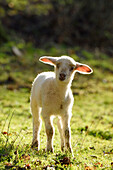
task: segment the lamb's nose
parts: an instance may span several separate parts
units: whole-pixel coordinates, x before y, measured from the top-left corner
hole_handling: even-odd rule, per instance
[[[64,81],[66,77],[66,74],[64,73],[60,73],[59,76],[59,80]]]

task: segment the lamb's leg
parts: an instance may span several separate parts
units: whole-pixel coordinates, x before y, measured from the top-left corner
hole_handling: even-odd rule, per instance
[[[65,115],[62,119],[63,125],[63,129],[65,141],[65,142],[66,149],[70,150],[68,151],[72,153],[71,142],[71,136],[70,123],[70,119],[69,115]]]
[[[50,152],[48,151],[53,152],[53,143],[54,129],[52,123],[52,119],[49,117],[43,117],[45,123],[45,127],[47,138],[47,144],[46,151],[48,152]]]
[[[33,120],[33,136],[32,147],[37,147],[39,151],[40,146],[39,135],[41,127],[41,122],[42,122],[40,117],[40,113],[41,109],[35,104],[32,103],[31,105],[31,109]]]
[[[61,118],[58,118],[57,124],[60,135],[61,141],[61,150],[64,151],[64,138],[63,131],[63,127],[62,123]]]

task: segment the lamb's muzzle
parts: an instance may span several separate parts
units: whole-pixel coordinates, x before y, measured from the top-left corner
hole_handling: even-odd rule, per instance
[[[52,151],[53,153],[53,138],[54,134],[53,121],[52,116],[54,116],[58,117],[58,128],[60,133],[61,143],[61,149],[63,152],[64,148],[64,147],[70,151],[71,152],[72,152],[71,143],[71,138],[70,121],[72,113],[72,108],[74,99],[72,93],[70,86],[71,88],[71,83],[74,77],[75,72],[78,72],[84,74],[90,74],[93,72],[91,68],[87,65],[79,63],[75,61],[70,57],[69,56],[53,57],[47,57],[45,56],[40,58],[40,61],[44,63],[52,65],[56,68],[54,72],[44,72],[38,75],[35,79],[32,86],[31,94],[31,98],[30,102],[31,106],[31,110],[33,118],[33,139],[32,146],[35,147],[37,146],[38,150],[40,145],[39,135],[41,127],[41,122],[40,113],[45,123],[45,126],[47,138],[47,145],[46,150],[48,151]]]
[[[59,80],[64,81],[66,77],[66,74],[64,73],[60,73],[59,76]]]

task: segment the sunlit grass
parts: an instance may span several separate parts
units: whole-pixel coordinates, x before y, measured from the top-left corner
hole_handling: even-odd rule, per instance
[[[84,56],[83,62],[89,65],[94,68],[94,73],[88,76],[76,74],[73,83],[72,88],[75,100],[72,112],[73,114],[71,121],[71,132],[72,136],[71,138],[74,157],[73,157],[68,153],[62,153],[60,150],[60,138],[57,127],[54,120],[55,131],[54,142],[54,153],[52,154],[45,153],[46,141],[45,129],[43,122],[40,137],[40,143],[41,141],[40,151],[34,150],[31,149],[32,135],[32,117],[30,111],[30,90],[32,82],[35,77],[37,73],[46,70],[53,70],[53,68],[48,66],[43,65],[38,63],[38,58],[46,51],[38,49],[39,55],[37,54],[36,59],[34,56],[35,51],[36,53],[35,48],[28,51],[33,55],[27,58],[27,51],[25,50],[23,58],[19,59],[12,55],[7,55],[7,60],[4,59],[4,55],[2,55],[2,61],[0,58],[0,70],[1,74],[0,81],[1,84],[0,89],[0,169],[17,169],[21,168],[26,169],[45,169],[49,168],[58,169],[68,169],[81,170],[89,168],[96,169],[111,169],[113,161],[113,75],[111,65],[111,59],[104,57],[101,65],[100,63],[101,59],[95,61],[92,56],[90,60],[90,56],[94,55],[87,52],[83,52]],[[62,53],[67,52],[67,50],[61,48],[58,52],[53,48],[46,52],[47,54],[51,53],[55,55]],[[11,48],[6,49],[6,48],[2,52],[4,53]],[[19,45],[20,49],[24,47],[28,48],[28,47]],[[78,57],[81,63],[82,59]],[[33,48],[30,46],[29,44],[29,48]],[[77,58],[76,56],[73,57]]]

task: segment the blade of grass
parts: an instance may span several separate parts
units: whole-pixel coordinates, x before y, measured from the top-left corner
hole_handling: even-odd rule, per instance
[[[1,131],[2,133],[4,130],[4,128],[6,124],[6,122],[11,113],[9,111],[9,113],[6,118]]]
[[[7,130],[7,135],[5,147],[6,147],[9,139],[9,135],[8,134],[9,134],[9,130],[12,118],[14,114],[14,112],[13,110],[11,117],[10,117]]]

